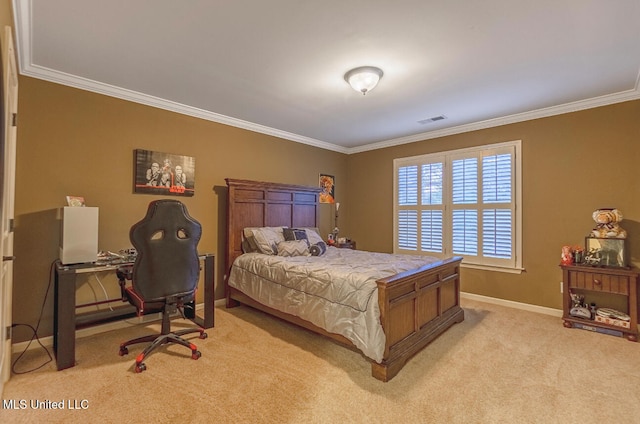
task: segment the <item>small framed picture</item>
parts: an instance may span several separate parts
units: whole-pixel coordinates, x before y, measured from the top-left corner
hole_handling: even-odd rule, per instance
[[[84,207],[85,205],[85,201],[84,197],[78,196],[66,196],[68,206],[73,207]]]
[[[335,177],[331,175],[325,174],[319,174],[319,184],[322,189],[319,198],[320,203],[335,203]]]
[[[585,237],[585,249],[583,261],[585,265],[617,267],[626,267],[627,265],[625,246],[625,239],[611,238],[607,238]]]

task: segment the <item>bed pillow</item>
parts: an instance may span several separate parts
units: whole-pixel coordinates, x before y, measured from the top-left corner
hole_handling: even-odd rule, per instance
[[[258,248],[256,244],[255,239],[253,235],[253,228],[244,228],[242,233],[241,242],[242,253],[247,253],[258,252]]]
[[[327,247],[326,245],[327,244],[322,241],[310,246],[309,249],[309,253],[313,256],[319,256],[323,255],[326,251]]]
[[[259,252],[270,255],[276,255],[278,252],[278,243],[284,241],[283,227],[260,227],[260,228],[252,228],[253,240]]]
[[[241,234],[241,247],[243,253],[247,253],[260,252],[256,243],[253,231],[261,227],[245,227]]]
[[[309,256],[309,246],[307,240],[303,239],[304,240],[296,240],[282,241],[277,244],[277,255],[286,257],[299,256]]]
[[[308,242],[308,237],[306,232],[304,229],[288,228],[283,228],[283,233],[285,241],[300,240],[307,240]]]
[[[325,242],[319,234],[319,232],[318,228],[312,227],[307,227],[309,228],[304,228],[305,231],[310,245],[312,245],[316,244],[320,242]]]

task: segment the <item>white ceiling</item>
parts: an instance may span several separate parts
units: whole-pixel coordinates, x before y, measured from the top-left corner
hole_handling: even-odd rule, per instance
[[[20,69],[23,74],[341,152],[351,153],[640,98],[640,0],[501,0],[468,1],[398,0],[386,2],[367,0],[243,0],[225,1],[189,0],[14,0]],[[379,66],[385,73],[377,88],[365,96],[351,89],[342,77],[349,69],[365,65]],[[417,122],[440,115],[447,119],[425,125]]]

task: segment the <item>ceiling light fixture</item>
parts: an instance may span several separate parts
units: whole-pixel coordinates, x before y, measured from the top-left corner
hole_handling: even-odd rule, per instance
[[[379,68],[371,66],[362,66],[348,71],[344,76],[345,81],[349,83],[354,90],[360,92],[364,95],[368,92],[374,89],[383,75],[383,71]]]

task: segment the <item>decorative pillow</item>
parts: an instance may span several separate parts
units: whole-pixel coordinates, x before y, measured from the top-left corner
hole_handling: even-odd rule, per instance
[[[305,231],[310,245],[312,245],[316,244],[320,242],[324,242],[322,238],[319,234],[319,233],[318,229],[314,227],[315,228],[304,228]]]
[[[277,255],[280,256],[290,257],[295,256],[309,256],[309,248],[307,240],[291,240],[289,241],[282,241],[277,244]]]
[[[258,252],[258,248],[256,244],[255,239],[253,235],[253,228],[244,228],[242,234],[241,240],[241,244],[242,252],[245,253]]]
[[[284,228],[283,233],[285,241],[298,240],[308,240],[307,232],[303,229],[298,229]]]
[[[326,251],[327,247],[325,242],[321,241],[309,247],[309,251],[312,256],[319,256],[323,255]]]
[[[284,227],[245,227],[242,232],[241,236],[241,245],[243,253],[260,252],[255,239],[254,234],[254,230],[259,230],[265,228],[268,230],[272,230],[277,232],[281,232]]]
[[[262,227],[252,229],[253,238],[259,252],[270,255],[276,255],[278,252],[278,243],[284,241],[283,231],[283,227]]]

